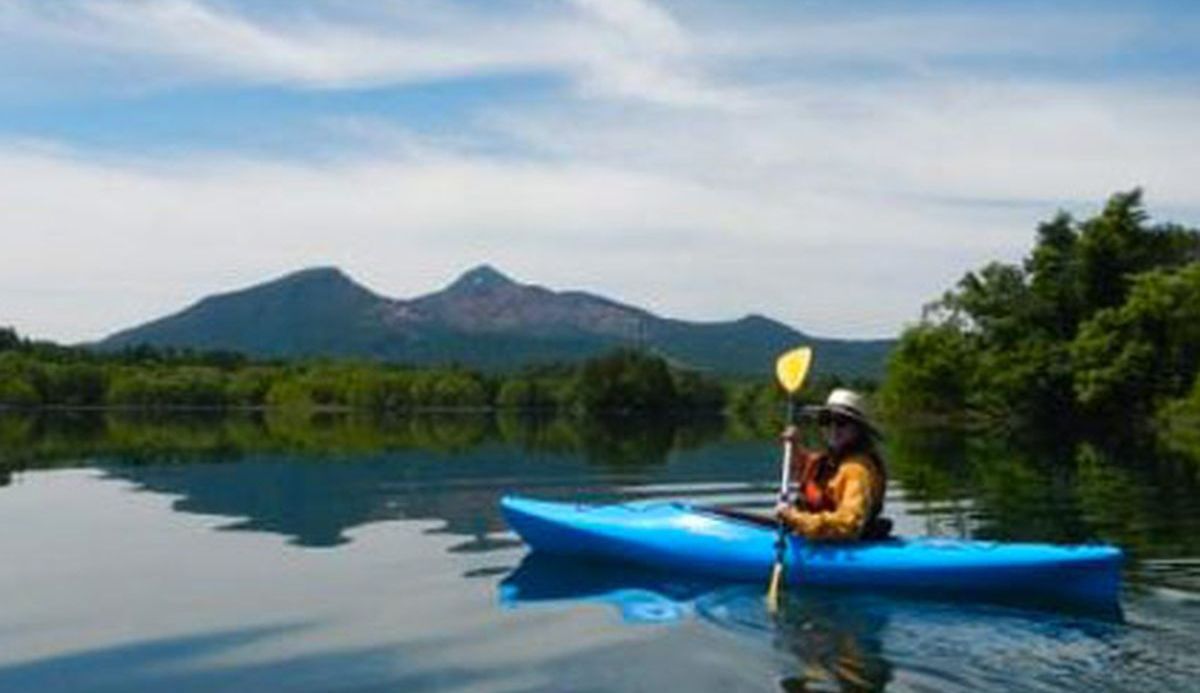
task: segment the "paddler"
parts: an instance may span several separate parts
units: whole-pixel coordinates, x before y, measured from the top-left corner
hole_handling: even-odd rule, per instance
[[[781,520],[795,533],[814,540],[845,541],[885,538],[890,531],[891,521],[881,517],[887,480],[886,467],[876,445],[881,435],[869,418],[863,396],[846,389],[834,389],[824,405],[815,411],[825,449],[819,452],[803,449],[797,428],[790,424],[783,432],[784,439],[792,442],[792,478],[797,490],[795,504],[779,502],[776,511]]]

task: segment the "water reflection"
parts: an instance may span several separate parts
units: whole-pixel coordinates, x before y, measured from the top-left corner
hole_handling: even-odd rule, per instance
[[[722,438],[725,432],[722,419],[644,419],[629,417],[579,419],[483,413],[433,414],[398,417],[325,413],[312,415],[286,411],[231,414],[195,413],[185,415],[84,412],[54,412],[32,415],[0,412],[0,468],[8,471],[78,464],[79,458],[95,455],[118,455],[130,463],[170,462],[186,457],[188,461],[225,460],[247,453],[278,452],[344,455],[402,449],[439,453],[466,452],[488,443],[500,442],[527,452],[577,453],[590,463],[617,468],[662,464],[672,451],[692,449]]]
[[[777,459],[773,441],[715,421],[583,420],[488,414],[375,418],[329,414],[312,417],[283,413],[180,417],[58,413],[41,416],[0,415],[0,484],[9,484],[17,470],[88,465],[150,491],[178,496],[176,510],[235,518],[225,528],[276,532],[303,546],[334,546],[346,541],[348,529],[380,520],[410,518],[441,520],[441,531],[466,537],[457,550],[484,551],[507,545],[493,535],[505,530],[494,504],[504,491],[520,491],[537,496],[602,500],[636,497],[708,495],[713,501],[766,505]],[[1119,544],[1138,561],[1200,556],[1200,461],[1145,441],[1115,446],[1065,440],[1032,444],[975,436],[956,430],[891,429],[886,451],[896,485],[888,499],[904,533],[1061,542],[1107,541]],[[1167,584],[1195,590],[1194,570]]]
[[[632,566],[595,561],[577,560],[533,553],[526,556],[517,568],[505,576],[498,589],[500,603],[507,608],[562,602],[590,602],[608,605],[617,610],[624,622],[632,624],[660,623],[678,621],[692,614],[697,598],[715,593],[728,586],[719,582]]]
[[[560,499],[694,498],[749,507],[769,505],[779,452],[772,436],[705,422],[582,421],[480,415],[371,419],[342,415],[295,417],[276,415],[150,417],[94,415],[0,416],[0,485],[0,508],[7,511],[7,551],[17,558],[7,575],[10,593],[25,595],[25,610],[0,627],[6,650],[31,641],[31,627],[43,626],[44,651],[29,645],[0,669],[0,688],[36,690],[80,680],[95,688],[303,688],[312,682],[367,686],[398,683],[437,688],[452,680],[493,689],[516,669],[552,689],[566,670],[580,688],[676,687],[773,689],[978,688],[1186,688],[1195,680],[1200,584],[1200,457],[1157,449],[1153,443],[1031,445],[946,430],[889,430],[890,512],[905,533],[1029,540],[1115,542],[1131,553],[1132,588],[1123,596],[1128,624],[1092,614],[925,600],[873,593],[791,590],[780,619],[765,615],[760,585],[727,585],[629,568],[554,561],[526,554],[498,516],[497,499],[507,491]],[[131,586],[112,609],[76,586],[81,574],[98,586]],[[256,631],[263,624],[324,623],[316,630]],[[491,643],[487,657],[463,645],[466,634]],[[294,597],[265,609],[263,597],[291,587]],[[89,472],[36,475],[25,470],[84,466]],[[165,499],[189,521],[162,523]],[[188,611],[200,585],[210,592],[206,608]],[[197,613],[227,609],[209,625],[196,626]],[[511,610],[494,609],[495,588]],[[213,534],[212,527],[259,534]],[[338,550],[296,551],[291,544]],[[82,629],[74,645],[57,644]],[[142,589],[151,576],[162,589]]]
[[[782,677],[779,687],[785,691],[809,691],[835,683],[841,690],[882,690],[892,681],[894,665],[885,655],[884,639],[889,621],[888,609],[882,604],[863,604],[853,599],[831,599],[819,594],[792,595],[784,606],[774,640],[776,647],[791,654],[799,664],[794,672]]]
[[[1132,557],[1134,565],[1144,559],[1200,555],[1200,459],[1161,447],[1154,440],[1135,440],[1103,445],[1086,441],[1061,441],[1036,445],[970,435],[952,430],[899,430],[889,439],[889,460],[911,506],[905,512],[927,517],[927,530],[1000,540],[1074,543],[1100,540],[1119,545]]]
[[[0,690],[31,691],[60,689],[101,691],[158,690],[167,687],[199,690],[202,683],[217,684],[219,679],[212,672],[194,668],[194,662],[215,658],[303,628],[298,625],[270,627],[256,627],[147,641],[73,654],[48,657],[17,665],[0,668]]]
[[[582,422],[479,415],[371,419],[349,416],[291,417],[287,415],[145,417],[92,415],[88,416],[0,417],[0,464],[6,484],[15,469],[86,465],[101,469],[110,478],[130,481],[142,490],[178,496],[173,506],[176,511],[235,518],[222,529],[276,532],[305,547],[332,547],[347,541],[347,530],[367,523],[396,519],[437,519],[444,523],[436,532],[470,537],[454,551],[486,551],[512,544],[492,536],[503,528],[496,501],[508,489],[548,496],[611,499],[621,496],[618,489],[652,478],[673,453],[691,451],[721,433],[710,421],[692,422],[618,420]]]
[[[732,585],[643,568],[598,561],[567,560],[533,553],[503,579],[498,589],[498,601],[508,609],[547,608],[569,609],[597,605],[610,609],[627,625],[678,624],[695,618],[755,644],[767,646],[784,655],[777,683],[782,690],[881,690],[895,680],[899,669],[937,679],[922,682],[935,688],[993,686],[1012,677],[995,670],[990,657],[998,650],[1035,656],[1042,650],[1058,652],[1064,659],[1040,671],[1035,665],[1024,673],[1062,685],[1064,672],[1086,674],[1117,638],[1127,633],[1119,616],[1107,610],[1062,612],[910,598],[873,591],[798,589],[788,593],[778,615],[766,613],[762,585]],[[937,667],[925,667],[932,657],[940,660]],[[957,661],[949,652],[958,650]]]
[[[516,449],[500,446],[486,446],[448,457],[414,450],[354,455],[343,460],[292,454],[245,455],[232,464],[129,465],[107,459],[95,462],[111,477],[131,481],[141,489],[178,496],[173,507],[178,511],[238,518],[223,529],[265,531],[283,534],[301,546],[332,547],[347,541],[347,531],[362,524],[395,519],[435,519],[445,523],[436,532],[467,536],[478,546],[487,546],[492,534],[504,528],[496,505],[503,488],[520,487],[567,496],[588,482],[569,456],[529,456]]]

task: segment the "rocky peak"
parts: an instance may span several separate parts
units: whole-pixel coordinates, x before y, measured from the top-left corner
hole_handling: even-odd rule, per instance
[[[447,292],[461,293],[468,292],[473,293],[490,291],[500,288],[517,285],[514,281],[488,264],[482,264],[465,272],[446,289]]]

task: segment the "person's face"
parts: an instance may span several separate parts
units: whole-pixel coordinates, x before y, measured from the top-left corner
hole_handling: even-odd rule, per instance
[[[844,447],[854,442],[858,434],[858,425],[849,418],[838,416],[832,416],[824,428],[825,440],[828,447],[835,449]]]

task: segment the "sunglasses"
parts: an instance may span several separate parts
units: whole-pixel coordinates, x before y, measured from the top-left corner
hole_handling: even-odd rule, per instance
[[[850,418],[823,412],[817,419],[819,425],[824,426],[828,426],[836,428],[847,427],[858,423]]]

